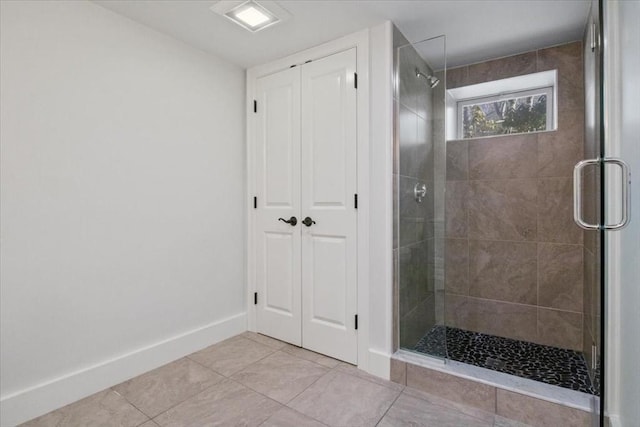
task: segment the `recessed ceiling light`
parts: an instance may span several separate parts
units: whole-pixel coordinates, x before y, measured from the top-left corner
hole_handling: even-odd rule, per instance
[[[291,15],[272,1],[262,1],[259,3],[254,0],[244,1],[225,1],[223,0],[211,7],[211,10],[222,15],[228,19],[248,30],[254,32],[261,30],[282,21]]]

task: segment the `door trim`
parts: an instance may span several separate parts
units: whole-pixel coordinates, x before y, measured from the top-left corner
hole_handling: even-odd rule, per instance
[[[356,47],[356,64],[358,76],[357,103],[357,187],[359,200],[357,226],[357,313],[359,318],[358,341],[358,368],[369,371],[369,269],[370,265],[369,254],[369,202],[370,198],[369,185],[370,178],[369,159],[369,30],[363,30],[327,43],[297,53],[275,61],[248,69],[246,77],[246,190],[246,242],[245,255],[246,263],[245,294],[247,305],[247,326],[250,331],[256,331],[256,314],[253,295],[255,291],[256,275],[254,250],[255,246],[254,237],[255,232],[253,198],[255,194],[254,182],[253,136],[255,83],[257,78],[312,60],[324,57]]]

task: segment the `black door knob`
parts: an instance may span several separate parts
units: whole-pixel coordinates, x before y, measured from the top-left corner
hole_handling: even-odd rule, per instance
[[[280,218],[277,220],[290,224],[291,226],[295,226],[297,223],[297,218],[294,216],[293,216],[288,220],[286,220],[282,218]]]
[[[317,223],[310,218],[311,217],[306,217],[302,222],[305,226],[309,227],[313,224],[315,224]]]

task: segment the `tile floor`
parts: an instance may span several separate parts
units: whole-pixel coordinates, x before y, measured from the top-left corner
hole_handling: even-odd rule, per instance
[[[525,425],[469,407],[465,407],[413,389],[369,375],[351,365],[251,332],[241,334],[33,420],[22,426],[139,426],[146,427],[169,426],[227,426],[354,427],[358,426],[521,427]]]

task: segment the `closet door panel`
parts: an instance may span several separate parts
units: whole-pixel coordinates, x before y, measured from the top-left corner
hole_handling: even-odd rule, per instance
[[[356,239],[357,213],[354,204],[354,196],[357,192],[356,150],[357,146],[356,123],[356,90],[354,83],[356,68],[356,50],[352,49],[303,65],[302,70],[301,216],[301,220],[308,216],[316,223],[309,226],[302,225],[302,253],[303,347],[352,363],[357,363],[357,334],[355,328],[355,319],[357,303],[357,243]]]
[[[256,83],[257,108],[254,133],[254,154],[256,170],[257,208],[255,214],[256,237],[255,242],[256,258],[256,286],[258,293],[256,316],[258,332],[297,345],[301,345],[301,279],[300,224],[293,226],[278,219],[288,220],[293,216],[299,219],[300,203],[300,70],[290,69],[258,79]]]

